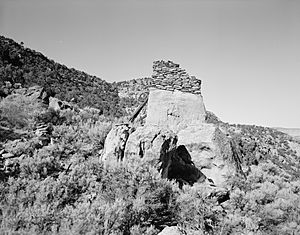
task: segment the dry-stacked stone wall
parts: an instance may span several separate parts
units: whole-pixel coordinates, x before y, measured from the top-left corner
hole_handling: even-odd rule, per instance
[[[161,60],[159,61],[154,61],[153,68],[153,76],[152,74],[153,81],[151,86],[156,88],[171,91],[178,90],[183,92],[187,92],[197,94],[201,94],[201,81],[194,76],[190,76],[185,70],[179,67],[179,64],[176,64],[171,61],[165,61]]]
[[[148,77],[144,77],[146,78],[133,79],[129,81],[124,81],[116,83],[116,85],[118,89],[118,93],[120,98],[129,97],[133,97],[134,99],[138,99],[142,98],[143,101],[144,99],[144,98],[148,96],[149,92],[148,88],[151,86],[152,82],[152,78]]]

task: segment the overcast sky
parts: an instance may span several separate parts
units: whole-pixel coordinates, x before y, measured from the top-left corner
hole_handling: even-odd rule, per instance
[[[24,42],[25,46],[41,52],[56,61],[97,76],[110,82],[152,76],[152,61],[160,59],[171,60],[180,64],[190,74],[202,80],[202,91],[206,108],[212,111],[224,121],[232,123],[252,124],[265,126],[300,127],[300,0],[294,0],[106,0],[0,0],[0,34],[20,42]]]

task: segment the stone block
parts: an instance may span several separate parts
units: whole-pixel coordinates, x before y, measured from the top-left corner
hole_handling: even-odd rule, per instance
[[[154,125],[167,128],[175,132],[184,127],[190,125],[190,123],[196,121],[201,123],[205,121],[206,112],[202,96],[189,93],[184,93],[180,91],[175,90],[174,92],[170,91],[164,91],[159,89],[155,89],[151,88],[148,100],[146,124],[150,125]],[[158,85],[157,88],[161,88]]]

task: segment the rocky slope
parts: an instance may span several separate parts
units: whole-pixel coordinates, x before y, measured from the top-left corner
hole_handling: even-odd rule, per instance
[[[49,234],[150,234],[189,234],[298,234],[300,230],[300,183],[300,143],[290,136],[274,129],[257,126],[228,124],[221,121],[213,113],[206,111],[201,97],[200,80],[190,76],[174,63],[161,61],[155,62],[153,77],[112,84],[101,82],[84,73],[58,65],[40,54],[25,48],[8,39],[2,37],[0,55],[2,84],[0,108],[0,233]],[[125,118],[113,123],[101,114],[114,114],[113,109],[126,109],[128,115],[152,93],[153,89],[178,99],[171,98],[160,103],[149,98],[150,105],[144,107],[134,120],[124,122]],[[152,105],[159,108],[163,117],[168,117],[162,122],[148,122],[147,116],[156,114],[147,108]],[[68,84],[81,88],[84,84],[90,89],[95,89],[95,94],[83,89],[78,93],[68,93]],[[105,106],[105,100],[116,107]],[[86,105],[99,108],[81,108]],[[193,115],[193,109],[197,109],[198,115]],[[120,97],[116,103],[113,97]],[[166,125],[174,121],[176,125]],[[110,92],[104,93],[105,87]],[[65,86],[60,88],[59,82]],[[198,102],[195,106],[194,97]]]
[[[116,88],[111,84],[95,76],[88,75],[87,73],[66,67],[49,59],[42,54],[33,50],[26,48],[22,45],[17,43],[11,39],[0,36],[0,96],[4,96],[10,93],[14,88],[18,88],[21,86],[26,88],[31,86],[38,85],[44,87],[49,94],[62,100],[71,101],[77,104],[81,107],[89,106],[97,108],[104,114],[107,115],[119,116],[123,113],[119,106],[119,98]]]
[[[244,164],[242,165],[246,166],[257,165],[263,162],[271,162],[277,165],[293,178],[297,178],[300,177],[299,163],[300,159],[300,146],[299,142],[290,136],[286,134],[271,128],[264,127],[251,125],[233,125],[223,124],[223,127],[227,130],[229,135],[233,138],[238,148],[239,153]]]

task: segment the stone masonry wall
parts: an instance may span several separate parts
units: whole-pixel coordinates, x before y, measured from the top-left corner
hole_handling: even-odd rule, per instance
[[[151,86],[156,88],[170,91],[179,90],[177,91],[187,92],[195,94],[201,94],[201,80],[200,80],[193,76],[191,76],[183,69],[179,67],[179,64],[176,64],[171,61],[165,61],[162,60],[158,61],[154,61],[153,68],[153,76],[152,74],[153,81]]]
[[[156,88],[162,90],[173,91],[179,91],[192,94],[201,95],[201,80],[197,79],[193,76],[189,76],[185,70],[180,68],[178,63],[177,65],[171,61],[164,61],[153,61],[153,73],[152,77],[147,77],[125,81],[118,82],[113,85],[118,89],[118,94],[120,98],[122,104],[125,108],[126,112],[130,114],[149,96],[149,88]]]

